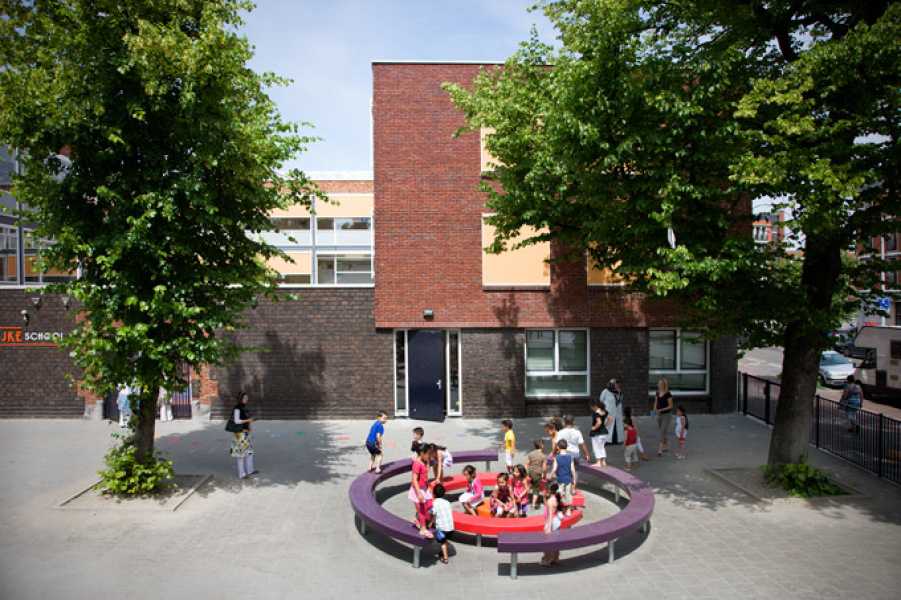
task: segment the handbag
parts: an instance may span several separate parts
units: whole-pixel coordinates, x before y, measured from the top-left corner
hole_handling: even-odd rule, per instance
[[[225,430],[232,433],[239,433],[245,430],[241,424],[237,424],[231,417],[227,422],[225,426]]]

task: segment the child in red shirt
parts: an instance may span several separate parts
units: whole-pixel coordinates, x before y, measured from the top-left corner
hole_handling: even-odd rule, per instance
[[[638,437],[638,431],[631,417],[624,418],[625,440],[625,449],[624,453],[626,470],[631,470],[633,464],[639,463]]]

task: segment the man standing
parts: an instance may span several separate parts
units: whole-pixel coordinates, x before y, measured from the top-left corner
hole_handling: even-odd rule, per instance
[[[600,402],[604,405],[607,412],[614,420],[613,424],[608,435],[607,444],[620,444],[624,441],[623,424],[622,395],[620,384],[617,379],[614,378],[609,381],[608,385],[602,392],[600,396]]]

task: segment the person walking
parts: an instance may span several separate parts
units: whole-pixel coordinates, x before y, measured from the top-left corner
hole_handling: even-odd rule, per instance
[[[161,387],[159,390],[158,399],[158,404],[160,412],[160,421],[169,421],[173,420],[171,396],[171,393]]]
[[[117,396],[117,406],[119,414],[119,426],[123,428],[127,427],[131,416],[130,397],[132,390],[129,385],[124,385],[119,390]]]
[[[239,392],[236,399],[236,403],[232,411],[231,420],[241,429],[233,433],[234,437],[230,450],[230,454],[236,461],[239,480],[243,479],[259,473],[254,467],[254,451],[251,438],[251,425],[254,421],[247,407],[249,397],[246,392]]]
[[[662,456],[663,452],[669,450],[668,441],[669,435],[672,428],[672,414],[674,405],[672,393],[669,390],[668,380],[662,376],[658,381],[656,395],[655,408],[660,439],[657,456]]]
[[[619,381],[615,378],[611,378],[607,386],[600,395],[600,402],[603,403],[608,414],[612,419],[612,426],[609,427],[610,432],[607,438],[607,443],[614,445],[622,443],[624,439],[623,420],[623,400],[621,387]]]
[[[853,432],[857,431],[859,428],[857,417],[858,411],[862,405],[862,398],[863,394],[861,386],[855,380],[854,375],[849,375],[844,386],[839,403],[844,409],[849,422],[849,426],[848,431]]]

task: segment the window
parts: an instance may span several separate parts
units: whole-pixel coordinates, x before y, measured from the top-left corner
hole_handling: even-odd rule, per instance
[[[544,232],[528,227],[523,227],[517,236],[507,241],[505,251],[499,254],[490,253],[484,250],[494,242],[495,228],[484,220],[488,215],[483,215],[482,230],[482,282],[484,287],[546,287],[550,285],[550,242],[544,241],[518,248],[514,248],[518,243]]]
[[[897,235],[893,233],[891,234],[887,234],[883,236],[884,242],[884,250],[887,252],[894,252],[898,250],[897,240]]]
[[[13,284],[17,283],[17,259],[18,255],[17,246],[17,231],[15,227],[4,225],[0,225],[0,284]]]
[[[279,277],[279,282],[283,284],[294,285],[305,285],[311,283],[311,276],[308,274],[286,274]]]
[[[338,218],[334,219],[334,243],[338,245],[371,245],[371,218],[367,217],[354,217],[350,218]],[[326,240],[326,235],[322,237]]]
[[[407,415],[406,375],[406,331],[400,330],[395,332],[395,413],[398,415]]]
[[[310,219],[305,217],[285,217],[283,218],[273,218],[272,221],[273,228],[279,231],[309,231],[310,227]]]
[[[322,231],[330,231],[334,230],[334,218],[317,218],[317,230]]]
[[[453,416],[458,416],[462,415],[460,387],[460,335],[458,331],[450,331],[447,333],[448,339],[448,406],[447,414]]]
[[[672,393],[706,393],[708,377],[708,345],[700,333],[673,329],[649,330],[649,389],[652,394],[656,389],[658,380],[662,377],[667,377]]]
[[[527,330],[526,335],[526,396],[533,397],[562,396],[588,396],[588,330],[562,330]]]
[[[317,282],[322,285],[367,285],[372,284],[373,280],[371,255],[337,254],[339,255],[320,255],[317,259]]]

